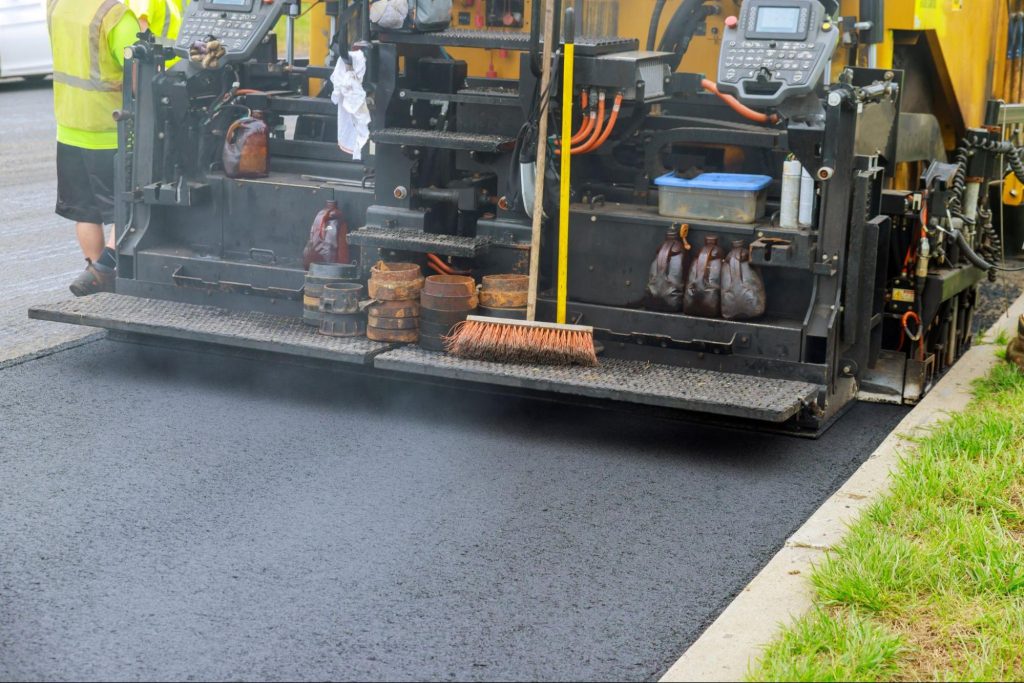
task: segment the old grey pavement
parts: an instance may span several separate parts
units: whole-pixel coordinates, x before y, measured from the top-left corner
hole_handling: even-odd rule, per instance
[[[3,115],[3,124],[0,128],[0,363],[82,338],[94,332],[87,329],[27,319],[26,310],[31,304],[58,301],[69,297],[68,285],[85,265],[75,237],[73,224],[53,213],[56,197],[55,132],[50,82],[28,82],[15,79],[0,82],[0,111]]]

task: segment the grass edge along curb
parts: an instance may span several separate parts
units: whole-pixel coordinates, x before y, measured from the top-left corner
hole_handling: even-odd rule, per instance
[[[997,364],[984,379],[976,380],[973,404],[917,440],[894,474],[891,490],[854,523],[843,542],[815,569],[810,579],[816,590],[814,609],[786,629],[767,649],[751,673],[752,680],[1024,680],[1024,654],[1019,643],[1024,625],[1024,425],[1018,414],[1024,399],[1024,376],[1006,364]]]
[[[977,344],[959,361],[906,417],[844,485],[815,512],[763,569],[725,608],[722,613],[663,676],[662,681],[726,681],[743,679],[766,647],[788,626],[813,609],[813,588],[807,579],[814,565],[823,561],[828,550],[839,545],[851,524],[888,490],[890,473],[897,467],[906,436],[919,436],[948,415],[963,409],[970,403],[973,380],[986,375],[999,361],[991,344]],[[999,338],[1000,333],[1016,329],[1017,317],[1024,312],[1023,294],[982,338],[991,340]]]

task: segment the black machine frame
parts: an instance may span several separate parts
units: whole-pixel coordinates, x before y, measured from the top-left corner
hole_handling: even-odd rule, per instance
[[[728,378],[711,389],[720,392],[749,383],[740,393],[800,390],[795,409],[757,412],[755,396],[720,415],[775,420],[795,433],[818,434],[863,391],[896,402],[919,400],[935,377],[969,348],[976,284],[986,275],[932,230],[938,256],[915,283],[892,257],[915,244],[916,222],[923,212],[944,221],[955,176],[933,172],[911,191],[887,189],[896,158],[902,72],[851,67],[836,84],[820,85],[810,107],[772,123],[753,124],[701,86],[701,75],[677,73],[658,85],[666,96],[647,102],[643,81],[606,89],[608,98],[633,87],[609,143],[575,160],[571,214],[569,312],[573,321],[593,326],[610,364],[636,374],[647,364],[678,370],[681,382],[705,372]],[[313,215],[328,200],[337,201],[352,230],[348,238],[364,277],[378,259],[426,262],[428,252],[475,274],[523,272],[529,257],[530,227],[520,180],[538,107],[539,35],[451,29],[433,33],[403,33],[372,30],[358,2],[338,14],[359,23],[357,48],[367,54],[373,142],[364,161],[355,161],[335,144],[337,111],[324,90],[311,91],[312,79],[328,79],[332,69],[282,61],[270,34],[250,60],[206,70],[186,61],[165,69],[170,52],[150,39],[139,40],[125,66],[127,87],[119,120],[121,152],[117,176],[118,294],[286,318],[300,317],[304,275],[301,253]],[[768,213],[750,224],[689,220],[690,239],[698,245],[709,234],[746,241],[768,287],[769,309],[761,320],[733,321],[646,310],[642,300],[650,260],[674,219],[659,215],[653,177],[692,166],[772,175]],[[389,346],[369,353],[367,362],[385,371],[673,407],[672,399],[636,388],[599,394],[575,391],[576,378],[561,371],[511,372],[506,368],[463,365],[440,354],[401,352]],[[268,178],[229,179],[218,160],[227,123],[248,111],[259,111],[272,130]],[[816,181],[813,224],[783,229],[776,220],[782,164],[788,157],[799,160]],[[516,81],[474,79],[442,48],[461,44],[520,50],[523,75]],[[599,68],[601,56],[637,49],[636,40],[582,37],[580,74]],[[540,317],[553,318],[557,244],[550,229],[545,232]],[[906,346],[906,307],[892,302],[893,289],[914,287],[922,342]],[[140,335],[140,330],[99,309],[76,320]],[[179,322],[150,323],[145,333],[214,343],[217,339],[183,335]],[[700,403],[679,401],[683,409],[716,412]],[[556,121],[563,114],[553,94],[549,106]],[[340,48],[350,31],[341,25],[336,36]],[[285,353],[304,355],[300,344]],[[235,336],[227,345],[247,346]],[[992,158],[981,164],[994,173]]]

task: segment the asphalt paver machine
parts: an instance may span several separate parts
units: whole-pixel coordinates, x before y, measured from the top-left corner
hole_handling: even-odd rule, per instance
[[[458,1],[443,25],[417,25],[415,13],[445,3],[409,2],[414,14],[396,29],[372,24],[368,2],[305,3],[285,0],[194,0],[173,47],[143,35],[127,56],[117,179],[118,292],[31,309],[33,317],[107,328],[123,337],[178,340],[352,365],[374,372],[631,406],[817,435],[858,398],[914,403],[970,345],[977,289],[998,251],[991,186],[1017,154],[1004,140],[1010,107],[989,98],[986,85],[1004,78],[990,62],[998,45],[961,60],[954,52],[958,21],[999,23],[991,10],[942,11],[943,24],[911,2],[839,3],[835,0],[576,0],[575,113],[562,110],[562,39],[544,64],[540,0]],[[570,202],[568,305],[570,321],[593,327],[602,351],[598,368],[532,366],[463,360],[417,347],[323,336],[303,324],[304,250],[313,216],[333,199],[347,222],[350,254],[364,279],[378,260],[436,264],[475,275],[525,272],[530,257],[533,184],[537,173],[546,179],[545,216],[558,216],[560,202]],[[765,312],[748,320],[701,315],[649,305],[652,265],[668,231],[686,227],[694,255],[711,235],[741,245],[764,284]],[[362,55],[370,140],[355,156],[339,147],[339,106],[331,99],[333,65]],[[256,111],[269,128],[268,173],[262,178],[228,177],[222,152],[236,120]],[[568,115],[581,143],[573,152],[571,192],[559,194],[558,137],[544,141],[551,153],[543,169],[535,164],[539,115],[546,106],[554,133]],[[294,58],[291,30],[282,51],[274,28],[312,10],[329,49],[309,60]],[[538,319],[553,319],[557,231],[545,220]],[[566,2],[557,2],[554,36],[563,36]],[[551,72],[553,86],[541,92],[543,70]]]

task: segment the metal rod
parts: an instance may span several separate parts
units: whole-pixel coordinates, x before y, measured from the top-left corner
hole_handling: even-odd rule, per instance
[[[286,22],[286,62],[290,65],[294,64],[295,51],[294,38],[294,17],[288,15]]]

